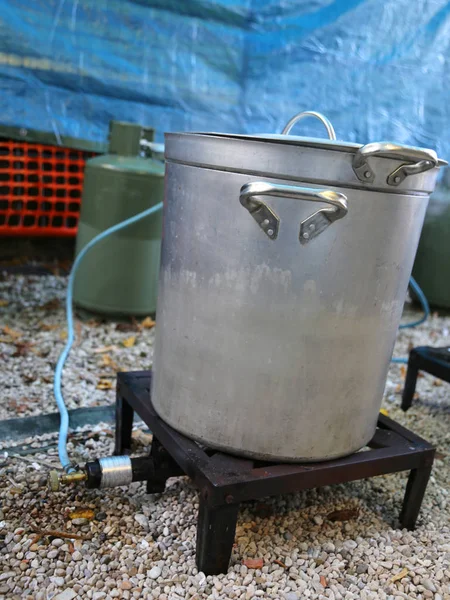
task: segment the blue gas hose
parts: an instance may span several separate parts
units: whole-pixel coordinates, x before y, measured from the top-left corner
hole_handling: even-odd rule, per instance
[[[67,473],[71,472],[75,470],[69,459],[66,449],[69,424],[69,417],[62,393],[61,387],[62,381],[62,374],[64,366],[74,341],[73,310],[73,292],[75,277],[80,264],[89,251],[101,241],[110,235],[119,231],[153,214],[162,209],[163,203],[161,202],[105,230],[92,239],[80,252],[73,263],[68,282],[66,298],[67,340],[63,350],[60,355],[56,366],[54,380],[54,393],[56,401],[60,414],[60,424],[58,446],[58,452],[60,461],[62,466]]]

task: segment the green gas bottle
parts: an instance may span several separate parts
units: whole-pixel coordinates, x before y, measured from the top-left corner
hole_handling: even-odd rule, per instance
[[[430,199],[413,269],[413,275],[422,289],[431,306],[450,309],[450,180],[450,168],[447,168]]]
[[[108,228],[147,209],[163,200],[164,188],[164,166],[162,161],[155,158],[151,150],[154,136],[154,130],[130,123],[112,121],[110,127],[109,145],[107,154],[90,159],[86,164],[82,202],[76,244],[76,254],[94,237]],[[106,314],[143,316],[154,313],[156,309],[157,287],[159,269],[162,221],[162,210],[102,240],[87,254],[79,266],[74,286],[74,300],[77,305],[91,311]]]

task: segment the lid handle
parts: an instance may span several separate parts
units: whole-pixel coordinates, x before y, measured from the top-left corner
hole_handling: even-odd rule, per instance
[[[320,113],[315,111],[302,111],[291,118],[285,126],[281,133],[284,135],[288,135],[295,124],[299,121],[307,117],[314,117],[320,120],[324,125],[327,131],[330,140],[336,140],[336,135],[333,126],[327,117]]]
[[[330,208],[321,208],[301,222],[300,226],[299,241],[303,246],[323,231],[335,221],[344,217],[348,213],[347,198],[344,194],[332,190],[300,187],[288,185],[274,184],[262,181],[247,183],[240,188],[240,202],[249,212],[267,236],[273,240],[277,238],[280,220],[276,213],[264,202],[255,197],[264,195],[331,204]]]
[[[395,169],[387,178],[387,183],[392,186],[398,186],[407,176],[422,173],[440,165],[436,154],[433,150],[416,148],[415,147],[398,145],[388,142],[368,143],[359,149],[354,156],[352,166],[355,173],[359,180],[368,183],[372,183],[375,178],[375,173],[369,165],[368,159],[373,156],[380,156],[388,158],[394,158],[407,161],[407,164],[404,164]]]

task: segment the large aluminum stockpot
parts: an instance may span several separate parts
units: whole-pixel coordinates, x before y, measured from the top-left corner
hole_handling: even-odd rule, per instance
[[[433,151],[387,143],[362,145],[325,140],[286,136],[258,136],[180,133],[166,135],[166,183],[152,398],[157,413],[175,429],[210,446],[233,453],[269,460],[322,460],[349,454],[363,447],[374,434],[390,359],[428,200],[441,164]]]

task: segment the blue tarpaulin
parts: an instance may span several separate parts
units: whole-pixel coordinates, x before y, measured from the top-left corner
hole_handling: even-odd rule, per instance
[[[0,0],[0,123],[104,142],[110,120],[114,118],[156,127],[161,141],[163,131],[188,130],[243,132],[279,132],[287,120],[299,110],[319,110],[331,119],[339,139],[361,142],[389,140],[436,149],[441,157],[450,158],[450,53],[450,2],[444,0],[26,0]],[[297,126],[296,133],[324,136],[320,124],[308,119]]]

